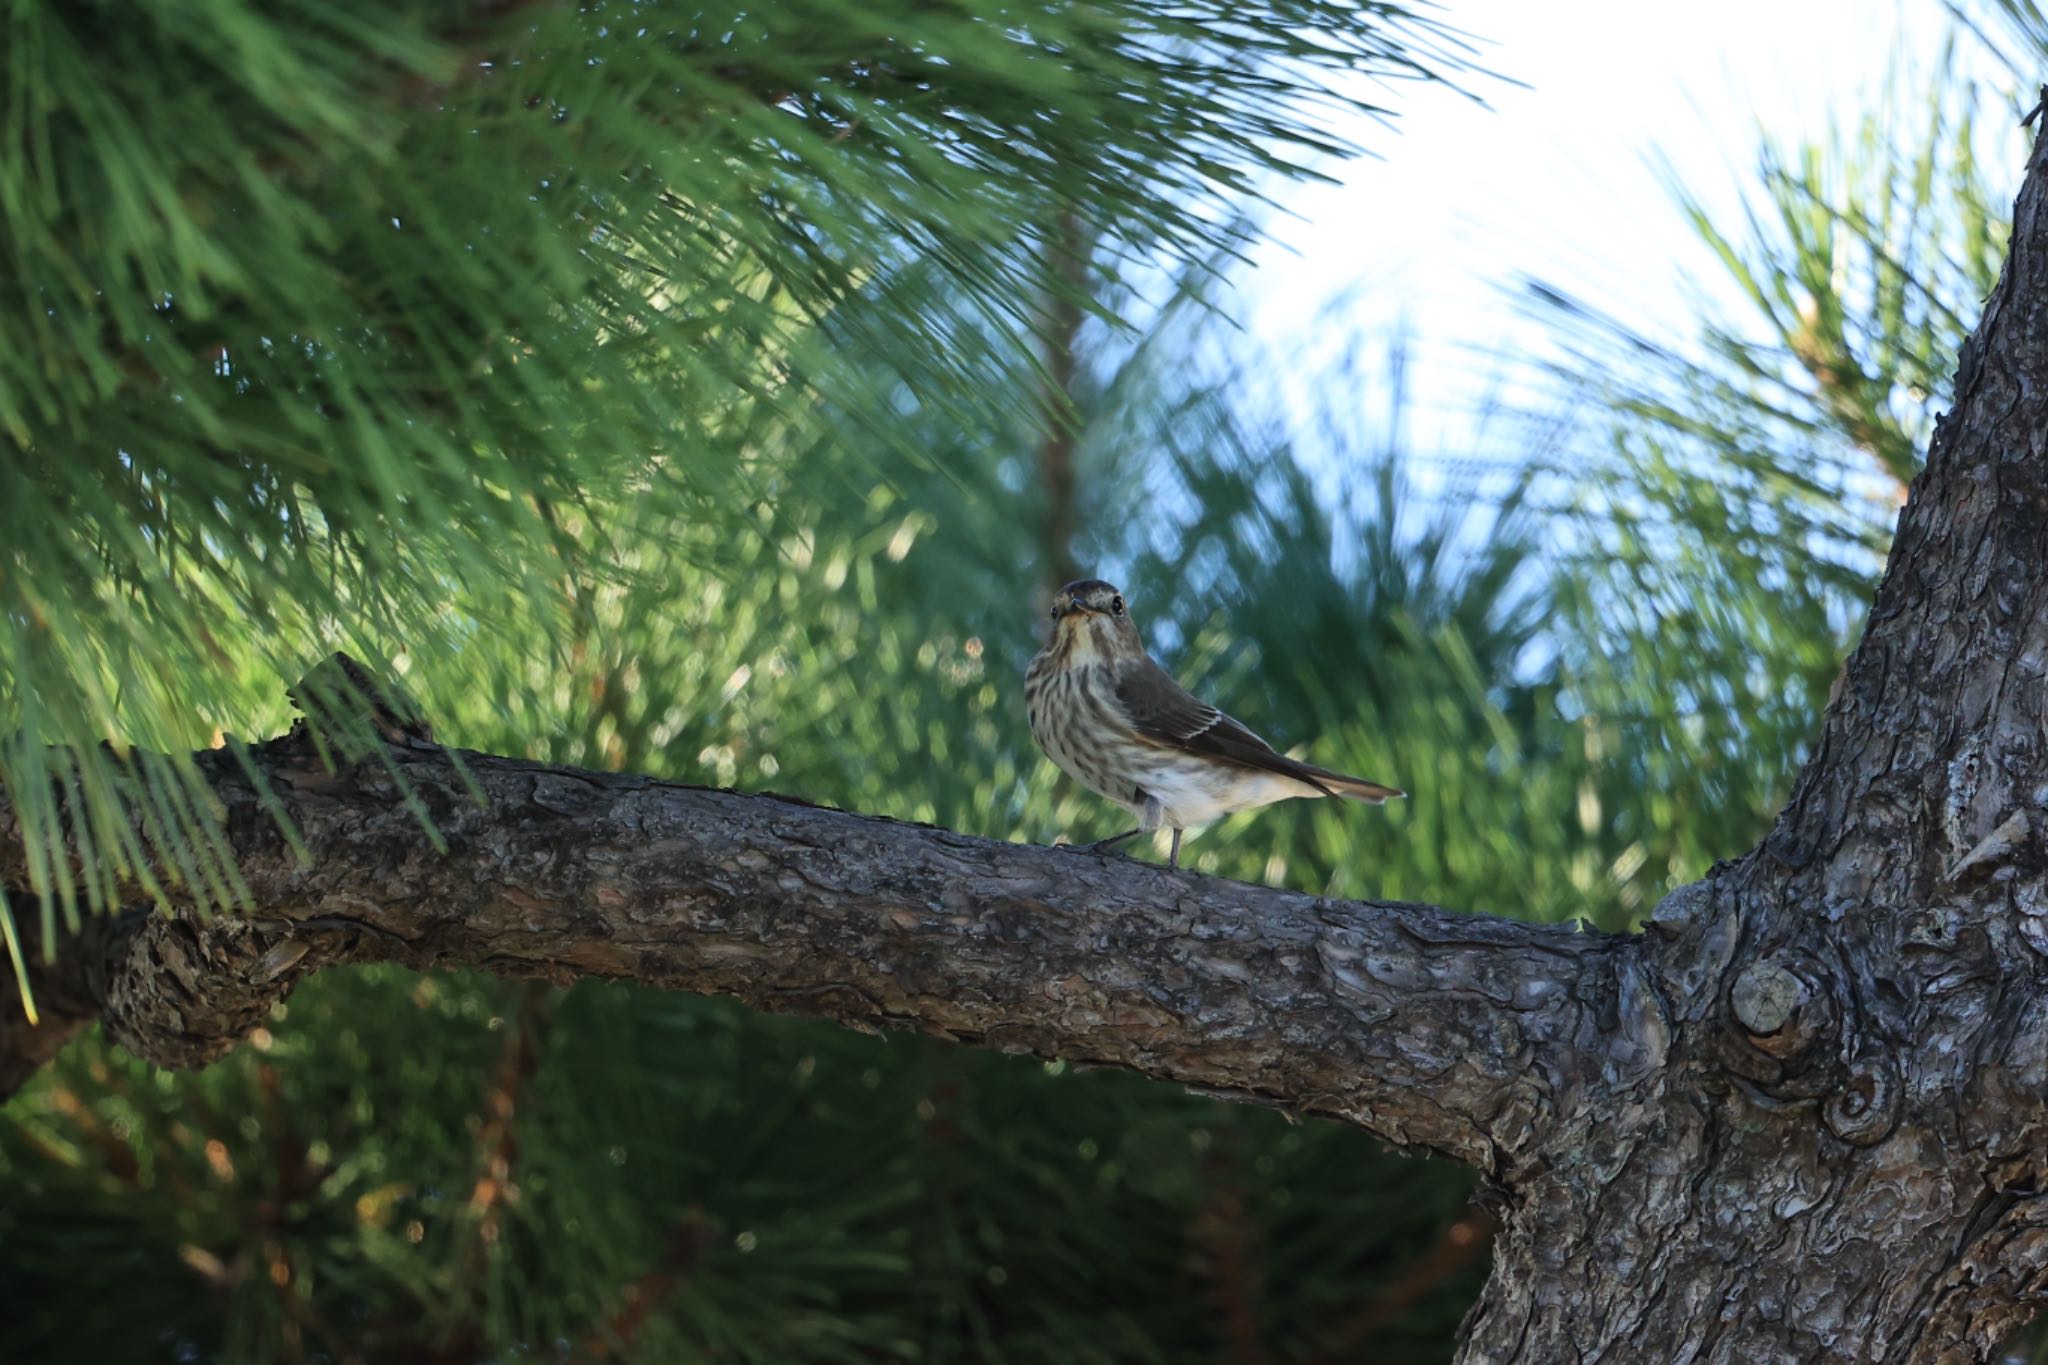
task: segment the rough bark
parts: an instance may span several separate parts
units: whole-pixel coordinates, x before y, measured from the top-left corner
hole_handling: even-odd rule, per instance
[[[1573,1113],[1546,1141],[1547,1168],[1511,1189],[1494,1279],[1468,1322],[1468,1360],[1986,1360],[2039,1303],[2048,1280],[2048,1109],[2048,899],[2042,843],[2048,776],[2042,748],[2048,713],[2048,168],[2037,145],[2016,211],[2010,259],[1961,364],[1955,408],[1939,424],[1924,474],[1915,482],[1870,619],[1792,799],[1761,847],[1668,900],[1640,944],[1644,967],[1666,1005],[1670,1061],[1615,1110]]]
[[[1583,934],[1413,906],[1339,903],[1075,852],[1023,847],[764,798],[467,754],[458,761],[401,724],[385,728],[392,764],[423,801],[446,846],[429,839],[381,763],[328,774],[301,732],[255,751],[311,856],[295,857],[239,767],[204,754],[254,906],[246,917],[205,922],[172,911],[98,926],[44,973],[50,1034],[0,1027],[0,1081],[15,1083],[94,1013],[124,1045],[168,1065],[198,1065],[222,1054],[304,973],[347,960],[469,965],[520,976],[629,978],[866,1027],[914,1027],[962,1041],[1130,1068],[1226,1095],[1330,1116],[1479,1166],[1501,1225],[1493,1279],[1467,1322],[1466,1361],[1984,1361],[2048,1288],[2048,827],[2048,168],[2038,147],[2018,204],[2011,258],[1964,358],[1957,395],[1904,511],[1888,572],[1806,772],[1765,843],[1666,900],[1640,937]],[[25,887],[25,862],[0,796],[0,886]]]
[[[116,947],[95,999],[115,1040],[163,1066],[202,1066],[232,1048],[306,972],[344,961],[467,966],[518,976],[613,978],[734,997],[761,1009],[821,1016],[856,1028],[907,1027],[971,1043],[1138,1070],[1211,1091],[1336,1117],[1497,1170],[1511,1169],[1563,1098],[1638,1075],[1657,1060],[1612,1027],[1647,1001],[1625,939],[1404,905],[1361,906],[1167,870],[1115,856],[1017,845],[758,796],[398,743],[381,762],[328,774],[303,730],[252,751],[310,856],[295,855],[237,763],[204,754],[256,910],[238,919],[156,915]],[[443,852],[399,793],[400,777],[429,813]],[[25,877],[18,846],[0,851],[0,878]]]

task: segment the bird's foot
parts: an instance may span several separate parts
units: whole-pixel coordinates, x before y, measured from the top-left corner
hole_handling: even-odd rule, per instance
[[[1140,834],[1143,830],[1133,829],[1119,834],[1084,845],[1075,846],[1078,851],[1091,853],[1116,854],[1127,857],[1130,853],[1119,847]]]

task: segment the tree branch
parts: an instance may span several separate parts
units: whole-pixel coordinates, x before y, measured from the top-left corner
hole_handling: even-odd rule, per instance
[[[197,756],[219,799],[253,905],[243,917],[152,916],[136,936],[106,947],[99,999],[113,1037],[164,1066],[201,1066],[225,1053],[306,972],[345,961],[467,967],[563,981],[590,975],[737,998],[763,1010],[821,1016],[856,1028],[901,1027],[1012,1051],[1119,1066],[1222,1094],[1335,1117],[1502,1172],[1528,1153],[1554,1107],[1658,1062],[1658,1008],[1626,939],[1411,906],[1343,903],[1068,850],[1021,846],[764,797],[449,751],[403,736],[386,752],[430,814],[447,851],[438,851],[381,763],[325,772],[304,729],[251,751],[312,856],[295,857],[243,771],[223,753]],[[27,884],[19,839],[0,843],[0,881]]]

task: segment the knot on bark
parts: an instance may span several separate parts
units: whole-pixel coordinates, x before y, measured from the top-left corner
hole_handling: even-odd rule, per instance
[[[121,1046],[159,1066],[178,1070],[204,1067],[226,1055],[267,1016],[272,1006],[291,992],[302,952],[280,966],[276,944],[266,949],[264,931],[247,920],[227,914],[204,922],[161,912],[148,917],[108,985],[102,1020],[108,1036]]]
[[[1902,1106],[1902,1082],[1891,1056],[1871,1050],[1843,1027],[1836,975],[1819,960],[1795,948],[1781,948],[1743,967],[1728,988],[1727,1007],[1734,1037],[1722,1047],[1722,1056],[1733,1069],[1777,1101],[1820,1100],[1821,1122],[1835,1137],[1857,1146],[1872,1146],[1893,1131]]]
[[[1842,1083],[1824,1105],[1823,1116],[1830,1133],[1855,1146],[1872,1146],[1888,1135],[1898,1120],[1903,1089],[1895,1066],[1887,1058],[1865,1057],[1851,1063]]]
[[[1835,1014],[1829,993],[1821,988],[1826,976],[1817,963],[1801,954],[1784,952],[1768,955],[1744,968],[1730,987],[1729,1012],[1750,1046],[1781,1062],[1790,1062],[1815,1051],[1816,1046],[1835,1035]]]

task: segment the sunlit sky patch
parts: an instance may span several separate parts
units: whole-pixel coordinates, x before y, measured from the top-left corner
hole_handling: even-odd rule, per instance
[[[1735,221],[1744,188],[1752,185],[1761,132],[1788,143],[1825,137],[1831,124],[1852,129],[1900,63],[1913,91],[1950,31],[1940,0],[1728,0],[1712,5],[1655,4],[1632,0],[1447,0],[1440,17],[1478,42],[1480,63],[1512,81],[1468,79],[1483,106],[1444,88],[1397,87],[1383,96],[1401,113],[1395,126],[1358,132],[1376,155],[1335,168],[1338,183],[1290,188],[1240,284],[1240,313],[1255,339],[1283,353],[1310,338],[1333,348],[1400,327],[1413,336],[1412,397],[1423,418],[1454,431],[1495,382],[1503,352],[1542,353],[1545,333],[1516,304],[1517,282],[1532,277],[1565,287],[1655,338],[1681,340],[1693,334],[1701,296],[1740,318],[1741,303],[1680,216],[1657,168],[1674,167],[1703,201]],[[1970,66],[2019,113],[2030,102],[1979,59]],[[1456,443],[1456,436],[1421,434],[1421,447]],[[1317,374],[1314,355],[1290,373]]]

